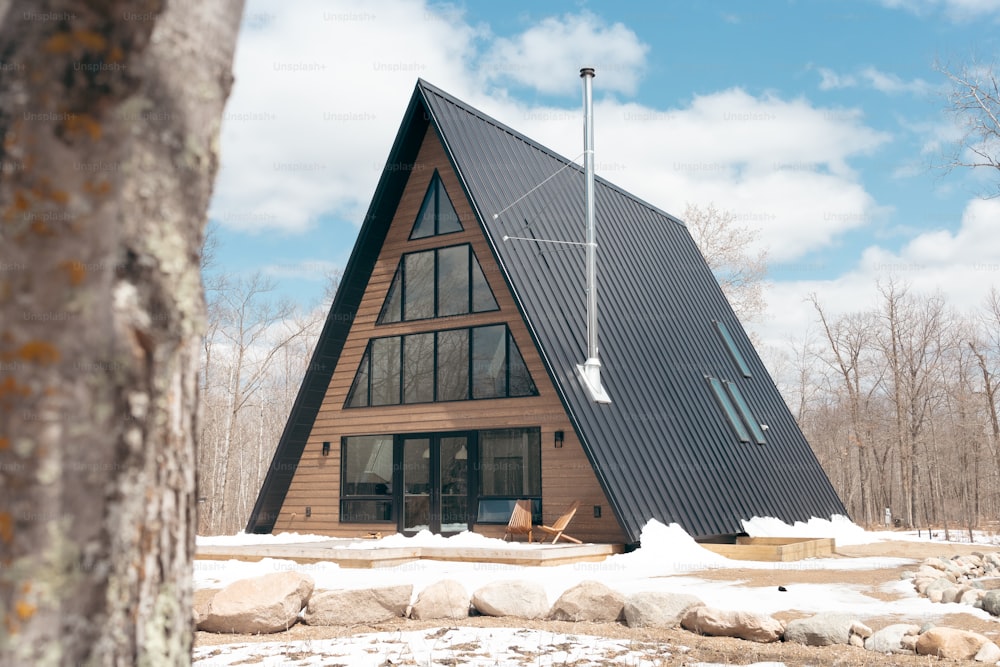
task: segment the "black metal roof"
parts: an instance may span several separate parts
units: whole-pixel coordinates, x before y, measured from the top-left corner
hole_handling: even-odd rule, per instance
[[[637,542],[643,525],[651,518],[680,524],[693,537],[709,537],[743,532],[740,520],[769,515],[788,522],[847,513],[683,223],[599,177],[596,184],[600,353],[603,383],[613,401],[610,405],[592,403],[578,378],[575,367],[586,359],[586,303],[583,247],[503,239],[513,237],[582,242],[585,234],[583,168],[423,81],[419,81],[388,162],[395,167],[412,163],[428,121],[435,128],[469,199],[585,451],[629,541]],[[405,183],[406,170],[397,168],[383,175],[305,380],[274,459],[281,469],[272,464],[247,531],[270,532],[321,400]],[[765,445],[739,442],[712,392],[708,376],[732,381],[738,386],[758,421],[768,425]],[[752,377],[744,377],[716,330],[715,321],[724,322],[749,365]]]

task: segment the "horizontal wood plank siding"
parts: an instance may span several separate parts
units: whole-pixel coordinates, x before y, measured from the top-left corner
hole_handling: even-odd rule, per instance
[[[295,531],[354,537],[377,531],[386,534],[395,533],[395,523],[339,523],[340,439],[344,436],[528,427],[541,427],[543,519],[549,525],[576,499],[582,504],[567,533],[586,541],[620,543],[626,539],[575,434],[485,239],[433,129],[427,133],[346,342],[274,528],[274,532]],[[490,324],[507,323],[537,387],[539,396],[529,397],[345,409],[344,403],[369,338]],[[402,253],[459,244],[470,243],[500,306],[499,311],[379,326],[375,324]],[[411,241],[407,240],[436,167],[463,227],[462,232]],[[502,536],[503,526],[476,526],[477,533]],[[554,433],[560,429],[565,435],[563,448],[554,448]],[[323,441],[332,443],[328,457],[321,454]],[[602,518],[594,518],[594,506],[601,506]],[[305,508],[310,507],[311,517],[305,517]]]

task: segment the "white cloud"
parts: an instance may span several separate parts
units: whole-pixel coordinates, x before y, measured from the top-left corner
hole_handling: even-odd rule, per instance
[[[874,151],[889,138],[864,125],[862,115],[857,110],[817,108],[802,99],[786,100],[770,95],[755,97],[739,88],[696,97],[688,106],[664,111],[635,104],[604,101],[595,105],[596,165],[598,174],[667,211],[680,215],[688,202],[701,205],[712,203],[733,211],[740,220],[761,230],[760,241],[774,261],[785,261],[829,244],[842,232],[874,222],[885,213],[859,183],[848,163],[853,157]],[[507,103],[486,111],[562,154],[573,157],[580,153],[579,110],[526,108]]]
[[[864,86],[886,94],[897,94],[906,93],[918,95],[924,95],[934,91],[935,87],[922,79],[918,78],[907,81],[895,74],[884,72],[873,66],[868,66],[863,68],[855,74],[847,74],[839,73],[829,68],[821,67],[815,68],[821,78],[819,85],[820,90],[830,90],[852,88]]]
[[[326,282],[330,276],[342,270],[343,266],[331,261],[319,259],[302,259],[291,262],[283,263],[271,263],[264,266],[261,270],[266,275],[281,279],[291,279],[319,282]]]
[[[279,230],[298,233],[324,214],[360,219],[369,202],[416,78],[428,77],[440,86],[467,89],[469,74],[463,65],[475,52],[476,31],[455,15],[431,11],[421,2],[386,0],[376,7],[361,0],[344,0],[333,5],[314,0],[276,6],[262,1],[249,3],[235,59],[236,83],[225,113],[221,141],[222,164],[210,213],[225,226],[248,231]]]
[[[571,93],[579,88],[577,72],[583,66],[594,67],[601,80],[602,90],[630,94],[635,92],[644,67],[648,46],[642,43],[635,33],[619,22],[609,26],[590,11],[581,14],[547,18],[512,39],[500,38],[495,41],[482,65],[483,70],[489,80],[502,82],[510,80],[549,94]]]
[[[935,13],[940,10],[951,20],[961,22],[973,20],[979,17],[995,14],[1000,14],[1000,0],[882,0],[883,5],[890,8],[903,9],[920,16]]]
[[[821,81],[819,85],[821,90],[839,89],[853,87],[857,85],[857,80],[854,76],[839,74],[828,68],[821,67],[817,69],[821,77]]]
[[[781,347],[789,331],[804,332],[815,319],[815,311],[805,302],[809,294],[816,292],[829,316],[873,308],[877,303],[877,283],[894,279],[909,286],[914,292],[924,294],[941,293],[949,304],[960,310],[979,308],[991,286],[1000,287],[1000,235],[996,235],[996,224],[1000,217],[1000,200],[975,199],[969,202],[955,231],[940,229],[919,233],[896,252],[876,245],[866,248],[854,269],[830,280],[807,279],[774,283],[767,292],[768,313],[752,326],[766,345]]]
[[[931,92],[934,88],[931,84],[919,78],[909,81],[905,81],[895,74],[883,72],[874,67],[869,66],[863,69],[859,75],[874,89],[887,94],[910,93],[921,95]]]
[[[417,76],[424,78],[570,158],[581,153],[579,97],[572,95],[565,108],[524,105],[488,84],[499,70],[480,67],[476,58],[490,37],[455,13],[441,13],[417,1],[387,0],[374,9],[360,0],[345,0],[333,9],[317,1],[297,4],[294,11],[252,1],[246,16],[256,18],[240,39],[236,62],[237,81],[222,130],[222,164],[211,214],[225,226],[246,231],[302,232],[323,215],[360,221],[370,200]],[[620,24],[609,26],[586,14],[545,20],[516,38],[504,41],[486,57],[488,62],[544,62],[531,68],[537,87],[562,90],[552,73],[567,68],[566,81],[579,91],[574,38],[582,34],[587,45],[599,37],[623,51],[611,64],[611,74],[596,78],[597,173],[665,210],[680,214],[687,204],[715,204],[761,230],[760,241],[774,261],[786,261],[831,244],[845,231],[870,224],[884,214],[850,167],[851,159],[877,150],[889,137],[868,127],[859,109],[820,108],[803,99],[785,99],[767,94],[756,96],[738,88],[697,96],[685,105],[661,110],[604,96],[636,86],[646,47]],[[527,76],[528,69],[514,67],[507,72]],[[613,67],[616,62],[625,70],[621,77]]]

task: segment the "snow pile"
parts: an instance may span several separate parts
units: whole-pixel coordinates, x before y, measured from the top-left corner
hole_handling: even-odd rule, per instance
[[[732,561],[701,546],[675,522],[667,526],[655,520],[649,520],[643,528],[640,537],[640,548],[634,552],[610,557],[604,562],[616,562],[627,565],[629,571],[634,574],[648,576],[662,576],[722,567],[732,566]]]
[[[449,536],[431,533],[427,530],[422,530],[411,537],[399,533],[392,534],[377,540],[365,540],[353,541],[348,544],[338,545],[334,548],[370,549],[406,547],[494,548],[518,549],[523,548],[536,548],[540,546],[534,543],[507,541],[497,538],[492,538],[469,531],[465,531]]]
[[[814,538],[834,538],[837,545],[844,546],[877,542],[886,538],[874,533],[869,533],[846,517],[841,515],[835,515],[828,519],[813,517],[806,523],[798,521],[791,525],[772,517],[755,517],[741,522],[746,533],[751,537],[791,537]]]

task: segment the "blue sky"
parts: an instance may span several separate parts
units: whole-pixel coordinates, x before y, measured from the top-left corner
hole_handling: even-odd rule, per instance
[[[876,282],[892,277],[923,291],[941,290],[957,308],[973,308],[1000,272],[1000,200],[980,199],[1000,173],[946,172],[931,167],[958,133],[944,112],[946,84],[934,63],[958,67],[973,60],[993,62],[1000,51],[1000,0],[906,0],[814,2],[473,2],[445,4],[406,0],[273,3],[249,1],[234,63],[236,82],[223,123],[220,172],[209,216],[219,227],[219,269],[233,273],[264,272],[278,281],[279,292],[310,306],[320,299],[325,271],[345,265],[417,77],[425,79],[570,158],[581,153],[580,66],[594,66],[597,173],[676,216],[689,204],[727,209],[756,230],[771,262],[765,317],[750,325],[768,346],[803,337],[815,317],[803,298],[815,291],[834,313],[874,304]]]

